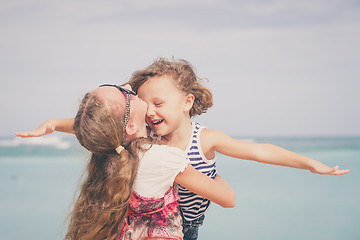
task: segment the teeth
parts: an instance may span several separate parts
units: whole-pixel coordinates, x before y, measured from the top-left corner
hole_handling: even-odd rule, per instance
[[[154,123],[152,124],[156,125],[162,122],[164,120],[156,120],[151,122]]]

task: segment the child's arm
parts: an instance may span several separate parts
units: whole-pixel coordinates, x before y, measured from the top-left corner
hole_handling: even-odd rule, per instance
[[[228,156],[241,159],[253,160],[258,162],[277,165],[309,170],[313,173],[331,175],[340,175],[348,173],[350,170],[339,170],[337,166],[333,168],[328,167],[320,162],[310,158],[284,149],[270,144],[250,143],[234,139],[223,133],[215,130],[204,129],[201,138],[202,143],[205,147],[204,151],[213,152],[215,151]]]
[[[40,125],[35,130],[26,132],[19,132],[15,133],[16,136],[23,137],[23,138],[30,137],[39,137],[44,135],[49,134],[55,131],[69,133],[74,134],[74,129],[73,131],[74,123],[74,119],[72,118],[67,118],[65,119],[51,119],[47,120]]]
[[[236,200],[235,194],[234,192],[224,179],[219,176],[217,176],[214,180],[204,174],[198,171],[192,166],[189,163],[184,171],[179,173],[175,179],[175,183],[176,182],[191,191],[211,201],[216,203],[225,208],[230,208],[235,206]]]

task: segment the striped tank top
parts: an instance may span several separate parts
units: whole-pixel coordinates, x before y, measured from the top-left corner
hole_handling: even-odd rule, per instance
[[[215,163],[215,157],[211,160],[207,160],[202,151],[200,141],[200,137],[201,131],[204,127],[197,123],[192,123],[193,127],[193,133],[186,150],[187,156],[191,164],[194,168],[212,178],[214,178],[217,173]],[[179,186],[179,192],[180,198],[179,203],[183,216],[186,221],[191,221],[196,219],[203,215],[209,206],[210,204],[210,200],[204,198],[192,192],[181,186]]]
[[[212,178],[215,178],[216,174],[217,174],[215,157],[211,160],[207,160],[202,151],[200,141],[200,137],[201,131],[204,127],[197,123],[192,123],[192,135],[189,141],[188,145],[186,149],[187,157],[194,168]],[[187,221],[192,221],[202,216],[210,205],[210,200],[204,198],[192,192],[185,188],[180,185],[179,188],[179,193],[180,197],[179,204],[183,217]],[[150,137],[158,140],[160,139],[153,130],[151,130]]]

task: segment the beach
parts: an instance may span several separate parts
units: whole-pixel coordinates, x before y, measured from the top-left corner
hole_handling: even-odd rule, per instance
[[[268,138],[245,138],[250,141],[271,143],[313,158],[329,166],[340,165],[340,169],[351,169],[350,173],[343,176],[325,176],[313,174],[309,171],[262,164],[250,161],[234,159],[221,155],[217,155],[217,167],[220,175],[226,179],[234,190],[237,197],[237,204],[235,208],[225,209],[212,204],[206,215],[204,224],[200,229],[199,239],[217,239],[270,240],[274,239],[316,240],[320,239],[347,240],[360,239],[360,187],[360,138],[352,137]],[[79,146],[74,138],[54,135],[51,139],[35,140],[17,140],[12,137],[0,138],[0,240],[20,240],[24,239],[35,240],[52,240],[63,239],[66,232],[66,220],[86,165],[89,154]]]

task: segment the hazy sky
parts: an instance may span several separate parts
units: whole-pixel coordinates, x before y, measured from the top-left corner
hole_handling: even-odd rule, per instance
[[[39,0],[9,0],[0,2],[1,35],[0,40],[0,109],[1,113],[0,136],[10,136],[16,131],[32,130],[47,118],[74,117],[83,94],[103,83],[122,83],[128,80],[133,72],[148,65],[159,56],[188,59],[196,68],[198,75],[210,81],[206,83],[214,93],[214,107],[204,115],[196,119],[208,127],[221,130],[231,135],[244,136],[261,136],[360,135],[360,2],[356,0],[277,0],[227,1],[223,0],[179,1],[157,0],[127,1],[62,0],[57,1]]]

